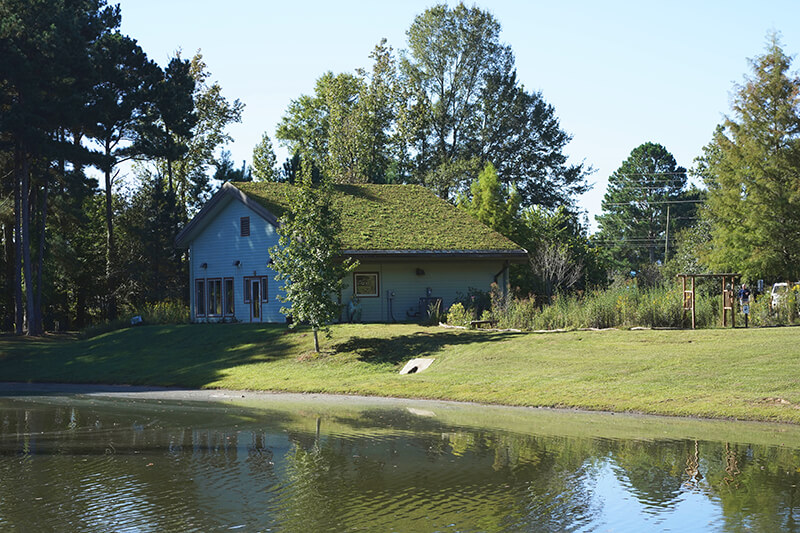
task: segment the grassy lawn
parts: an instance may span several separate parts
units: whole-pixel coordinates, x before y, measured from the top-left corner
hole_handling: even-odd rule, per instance
[[[404,325],[338,325],[323,343],[328,352],[318,357],[310,352],[313,342],[310,332],[273,325],[183,325],[142,327],[109,333],[89,340],[0,338],[0,381],[140,384],[169,386],[336,393],[442,399],[513,405],[564,407],[672,415],[800,422],[800,328],[675,331],[614,331],[535,334],[478,332]],[[415,356],[433,356],[437,361],[425,372],[406,376],[396,373],[405,361]]]

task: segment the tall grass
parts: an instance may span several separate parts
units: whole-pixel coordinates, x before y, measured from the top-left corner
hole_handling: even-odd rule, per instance
[[[557,295],[550,304],[542,305],[534,299],[509,299],[501,306],[495,305],[492,312],[501,327],[531,330],[626,327],[680,327],[690,325],[689,315],[682,321],[681,290],[673,286],[661,286],[641,289],[633,285],[613,287],[607,290],[593,290],[583,294],[567,296]],[[701,327],[715,326],[719,319],[719,296],[698,293],[696,297],[696,326]]]
[[[492,299],[492,316],[497,320],[500,327],[529,330],[628,327],[687,327],[691,325],[689,311],[683,319],[681,288],[671,285],[663,285],[650,288],[639,288],[634,285],[617,285],[605,290],[596,290],[576,295],[554,297],[553,301],[545,305],[533,298],[500,300],[494,293]],[[774,309],[770,305],[770,297],[764,296],[750,303],[749,326],[766,326],[800,324],[800,287],[793,287]],[[697,291],[695,303],[696,327],[714,327],[721,324],[721,296],[714,291]],[[736,324],[744,325],[744,316],[737,304]]]

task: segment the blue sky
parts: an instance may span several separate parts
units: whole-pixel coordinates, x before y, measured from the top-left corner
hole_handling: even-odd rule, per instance
[[[793,56],[800,50],[800,1],[722,1],[556,2],[550,1],[479,1],[478,6],[491,12],[502,25],[501,40],[513,47],[520,81],[530,90],[539,91],[554,108],[563,128],[574,136],[566,151],[573,161],[583,161],[596,170],[589,179],[594,189],[579,199],[579,206],[587,211],[593,229],[608,177],[637,145],[648,141],[659,142],[672,152],[679,164],[689,168],[729,109],[732,89],[749,71],[748,59],[763,53],[769,32],[780,32],[785,52]],[[316,79],[326,71],[347,72],[371,65],[368,54],[383,36],[395,50],[406,48],[405,32],[415,16],[435,3],[414,0],[397,2],[361,1],[322,2],[121,0],[122,30],[137,40],[151,58],[164,65],[177,49],[186,57],[201,49],[213,79],[218,80],[226,96],[246,103],[242,122],[229,129],[235,140],[229,147],[235,161],[251,160],[252,149],[265,131],[273,140],[276,125],[292,99],[312,91]],[[276,146],[280,162],[287,153]]]

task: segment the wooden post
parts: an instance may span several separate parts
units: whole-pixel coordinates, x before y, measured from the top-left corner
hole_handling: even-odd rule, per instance
[[[682,283],[682,316],[681,327],[684,327],[686,311],[686,277],[681,275]]]
[[[694,276],[692,276],[692,329],[695,329],[695,323],[694,304]]]
[[[722,291],[721,290],[722,298],[722,305],[721,309],[722,315],[722,326],[725,327],[727,326],[726,301],[725,303],[726,296],[725,291],[725,285],[726,277],[722,275],[722,287],[721,285]]]

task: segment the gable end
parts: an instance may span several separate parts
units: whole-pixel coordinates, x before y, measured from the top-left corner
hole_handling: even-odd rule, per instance
[[[277,217],[264,207],[250,198],[244,193],[230,183],[226,182],[217,193],[215,193],[212,197],[175,238],[175,245],[180,248],[188,248],[190,242],[194,239],[196,235],[214,215],[217,208],[226,205],[231,200],[238,200],[255,213],[277,228],[279,224]]]

